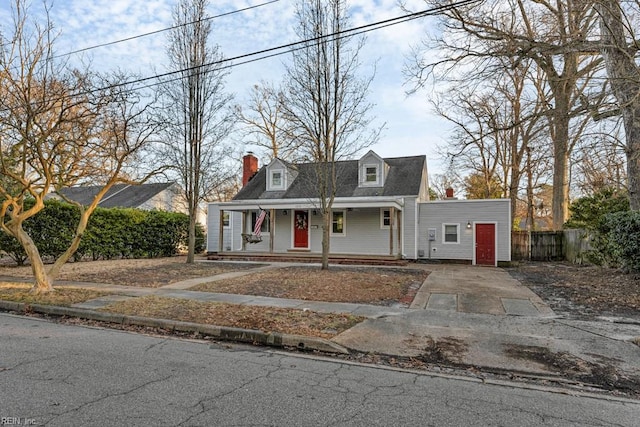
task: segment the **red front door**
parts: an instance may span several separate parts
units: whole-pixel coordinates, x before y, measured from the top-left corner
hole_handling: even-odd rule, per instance
[[[475,224],[476,258],[476,265],[489,265],[494,266],[496,265],[495,252],[495,224]]]
[[[299,211],[295,210],[293,219],[294,239],[294,248],[308,248],[309,238],[308,211]]]

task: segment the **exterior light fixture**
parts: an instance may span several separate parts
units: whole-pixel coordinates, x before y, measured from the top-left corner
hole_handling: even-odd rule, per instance
[[[469,220],[466,225],[466,227],[467,229],[471,229],[471,224]]]

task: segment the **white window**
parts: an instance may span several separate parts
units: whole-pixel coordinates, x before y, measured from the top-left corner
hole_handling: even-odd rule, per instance
[[[284,188],[284,184],[283,173],[280,169],[275,171],[271,171],[271,178],[270,187],[273,189],[280,189]]]
[[[378,179],[377,167],[375,166],[366,166],[365,169],[365,182],[368,183],[377,183]]]
[[[230,213],[228,212],[223,212],[223,227],[226,228],[230,228]]]
[[[459,224],[443,224],[443,236],[444,240],[443,243],[459,243]]]
[[[332,222],[331,235],[345,235],[346,218],[345,211],[332,211]]]
[[[391,213],[390,209],[381,208],[380,213],[380,223],[381,229],[387,229],[390,227],[391,221]]]

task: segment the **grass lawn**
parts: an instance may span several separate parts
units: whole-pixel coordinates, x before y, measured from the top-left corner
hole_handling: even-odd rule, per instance
[[[258,330],[266,332],[276,332],[326,338],[330,338],[366,319],[365,318],[346,314],[330,314],[294,309],[286,309],[257,306],[246,306],[222,303],[203,302],[154,296],[148,296],[114,303],[101,310],[106,312],[199,323]]]
[[[106,295],[108,293],[91,290],[63,288],[56,288],[54,292],[42,295],[30,294],[31,284],[12,283],[0,282],[0,300],[4,300],[32,304],[41,304],[63,306],[68,306]]]
[[[400,301],[412,290],[416,290],[428,276],[428,272],[424,270],[365,267],[350,268],[342,267],[335,267],[323,271],[319,267],[305,266],[295,267],[281,268],[259,272],[228,280],[217,281],[194,286],[191,290],[284,298],[333,302],[340,302],[387,305]]]

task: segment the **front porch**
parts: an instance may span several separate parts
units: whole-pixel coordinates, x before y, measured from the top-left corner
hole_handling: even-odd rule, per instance
[[[218,257],[231,258],[256,258],[295,259],[304,262],[310,259],[314,262],[321,260],[322,246],[323,215],[314,203],[298,201],[280,201],[266,200],[259,203],[253,200],[249,203],[227,202],[210,206],[210,231],[216,233],[208,239],[208,251]],[[359,200],[336,200],[329,215],[330,262],[343,263],[361,260],[378,263],[399,260],[403,255],[403,202],[394,198],[373,201],[364,198]],[[256,222],[262,215],[264,220],[256,227]]]

